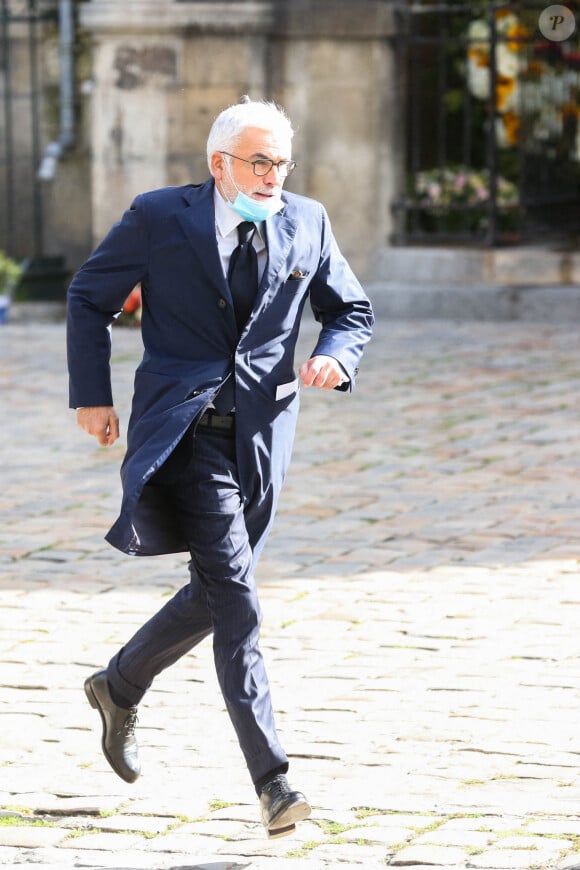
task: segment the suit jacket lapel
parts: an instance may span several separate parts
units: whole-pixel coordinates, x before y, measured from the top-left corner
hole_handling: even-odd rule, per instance
[[[265,222],[266,241],[268,252],[268,259],[260,286],[260,293],[266,293],[273,285],[282,267],[288,268],[287,260],[289,251],[297,230],[297,225],[294,220],[286,216],[286,207]]]
[[[200,187],[190,189],[184,195],[184,208],[175,214],[185,234],[195,251],[201,264],[212,284],[216,286],[216,291],[231,300],[230,290],[224,275],[218,250],[215,227],[215,214],[213,198],[214,185],[213,178]]]

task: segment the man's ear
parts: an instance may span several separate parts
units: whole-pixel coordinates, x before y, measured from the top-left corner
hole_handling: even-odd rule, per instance
[[[225,161],[223,155],[219,152],[214,152],[211,157],[210,165],[211,167],[211,172],[213,176],[216,180],[221,180],[224,173],[225,167]]]

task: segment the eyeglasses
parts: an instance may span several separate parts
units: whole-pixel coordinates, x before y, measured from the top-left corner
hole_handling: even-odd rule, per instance
[[[242,158],[224,151],[221,151],[220,153],[249,164],[253,167],[253,172],[256,176],[261,177],[265,176],[274,168],[276,168],[280,177],[287,177],[293,172],[297,165],[295,161],[281,160],[276,163],[270,159],[262,158],[252,161]]]

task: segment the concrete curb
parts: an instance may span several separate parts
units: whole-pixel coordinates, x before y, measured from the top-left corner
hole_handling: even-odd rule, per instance
[[[66,303],[57,301],[32,301],[28,302],[20,302],[12,303],[9,309],[8,318],[8,323],[39,323],[60,322],[65,320],[66,316]]]
[[[400,319],[444,319],[490,321],[507,321],[567,323],[580,321],[580,285],[525,286],[428,284],[389,282],[373,282],[365,285],[378,317],[386,317]]]

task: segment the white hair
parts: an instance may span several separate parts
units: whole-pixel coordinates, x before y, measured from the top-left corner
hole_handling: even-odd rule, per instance
[[[207,158],[209,167],[211,172],[211,157],[215,152],[231,150],[237,143],[244,130],[251,127],[274,132],[284,138],[292,139],[294,132],[292,125],[284,110],[275,103],[268,101],[253,101],[245,95],[238,104],[234,104],[221,112],[214,121],[207,139]]]

